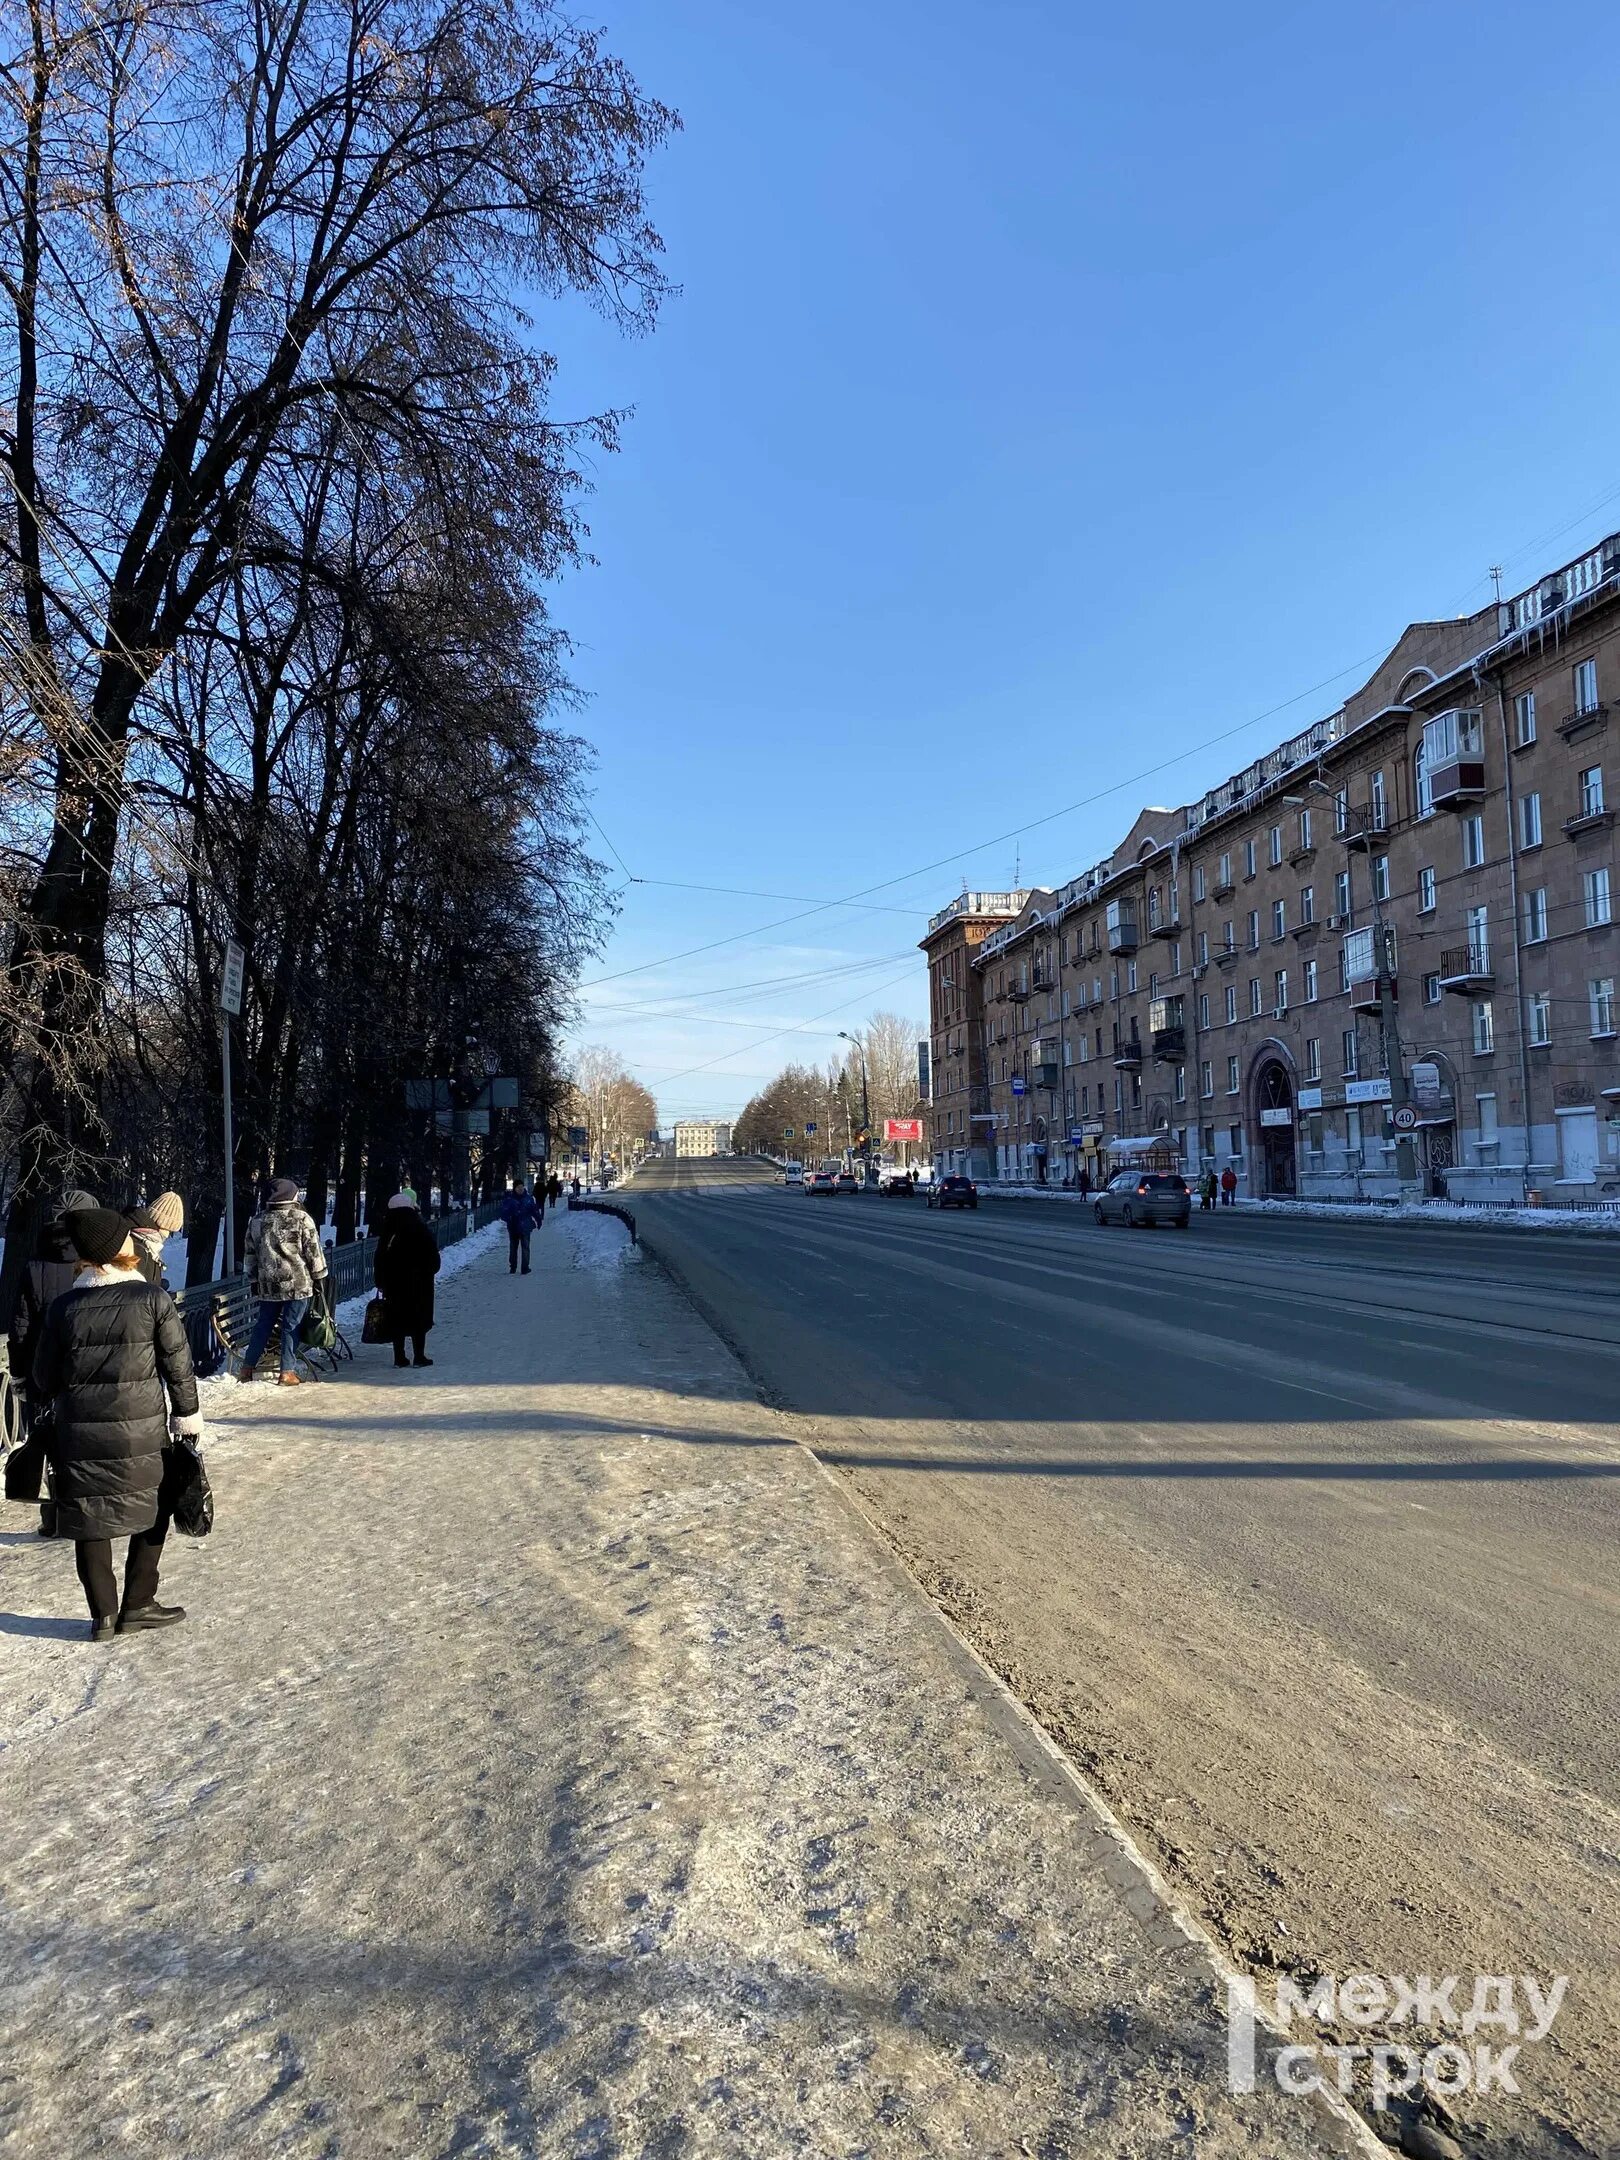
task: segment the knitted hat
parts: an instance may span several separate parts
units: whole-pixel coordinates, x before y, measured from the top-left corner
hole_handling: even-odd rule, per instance
[[[71,1211],[97,1208],[99,1204],[94,1195],[80,1188],[68,1188],[62,1194],[58,1208],[59,1215],[64,1215]]]
[[[128,1210],[128,1218],[133,1228],[138,1231],[161,1235],[161,1230],[152,1209],[144,1206],[138,1206]]]
[[[268,1192],[267,1203],[273,1205],[297,1200],[299,1189],[297,1181],[289,1178],[278,1178],[271,1181]]]
[[[177,1234],[184,1226],[184,1205],[179,1195],[171,1191],[165,1191],[158,1194],[150,1204],[150,1212],[154,1219],[156,1226],[169,1235]]]
[[[132,1234],[132,1225],[129,1217],[116,1209],[93,1207],[68,1211],[65,1225],[72,1243],[82,1259],[94,1265],[105,1265],[127,1250]]]
[[[402,1190],[391,1197],[387,1204],[389,1209],[402,1208],[413,1208],[417,1205],[416,1196],[408,1190]]]

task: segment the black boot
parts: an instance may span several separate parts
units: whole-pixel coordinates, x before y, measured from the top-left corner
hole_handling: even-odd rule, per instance
[[[96,1644],[113,1640],[117,1631],[117,1621],[114,1615],[100,1615],[92,1618],[90,1625],[90,1640]]]
[[[416,1367],[431,1367],[434,1361],[429,1357],[425,1355],[420,1355],[413,1360]]]
[[[117,1621],[118,1632],[161,1628],[177,1624],[187,1616],[182,1606],[166,1606],[154,1601],[149,1604],[124,1611]]]

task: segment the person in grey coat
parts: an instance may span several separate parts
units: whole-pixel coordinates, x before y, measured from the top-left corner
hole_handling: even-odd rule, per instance
[[[164,1447],[171,1434],[197,1438],[202,1429],[196,1380],[185,1332],[170,1294],[141,1277],[129,1218],[109,1208],[70,1211],[66,1225],[82,1263],[75,1286],[52,1301],[34,1358],[32,1385],[49,1407],[46,1446],[54,1477],[57,1535],[74,1538],[78,1574],[90,1609],[92,1639],[100,1643],[121,1632],[169,1626],[184,1618],[184,1608],[157,1603],[159,1560],[171,1517],[164,1490]],[[129,1538],[121,1598],[114,1573],[111,1540]]]

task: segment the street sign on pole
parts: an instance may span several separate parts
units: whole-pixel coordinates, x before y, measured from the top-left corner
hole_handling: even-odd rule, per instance
[[[569,1126],[568,1131],[569,1146],[576,1151],[588,1148],[589,1144],[589,1133],[588,1128],[579,1126]]]
[[[221,1012],[222,1054],[224,1224],[225,1228],[224,1269],[228,1276],[235,1268],[234,1148],[231,1052],[231,1017],[241,1013],[245,971],[245,951],[239,940],[226,939],[220,982],[219,1001]]]
[[[817,1124],[813,1121],[806,1121],[804,1129],[807,1136],[813,1136],[817,1130]]]
[[[1391,1123],[1398,1132],[1408,1133],[1416,1129],[1418,1122],[1418,1110],[1407,1102],[1396,1107],[1392,1114]]]
[[[237,1015],[241,1012],[245,970],[245,949],[236,939],[226,939],[220,982],[219,1001],[221,1008],[229,1014]]]
[[[1014,1074],[1010,1083],[1011,1091],[1014,1096],[1023,1096],[1027,1091],[1026,1083],[1022,1077]]]

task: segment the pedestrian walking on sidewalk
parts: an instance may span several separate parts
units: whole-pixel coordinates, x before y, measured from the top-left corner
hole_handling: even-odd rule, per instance
[[[284,1178],[272,1181],[265,1206],[249,1222],[244,1243],[244,1268],[257,1309],[239,1380],[250,1383],[273,1335],[279,1330],[280,1381],[283,1386],[300,1383],[295,1367],[297,1333],[319,1284],[323,1284],[328,1268],[313,1218],[298,1203],[297,1181]]]
[[[1201,1211],[1213,1210],[1216,1204],[1217,1194],[1217,1178],[1213,1168],[1206,1170],[1200,1181],[1200,1205]]]
[[[1220,1175],[1221,1206],[1234,1206],[1238,1180],[1234,1170],[1229,1163]]]
[[[526,1275],[531,1272],[530,1244],[532,1233],[542,1220],[533,1197],[526,1185],[520,1183],[505,1194],[499,1206],[499,1218],[507,1227],[509,1242],[509,1272],[519,1272],[519,1255],[521,1249],[521,1272]]]
[[[41,1234],[35,1256],[26,1264],[9,1330],[9,1368],[13,1384],[17,1387],[31,1425],[42,1417],[43,1409],[32,1386],[32,1367],[50,1304],[74,1286],[80,1259],[69,1232],[67,1217],[70,1212],[96,1209],[95,1197],[80,1189],[70,1189],[63,1193],[58,1213]]]
[[[130,1218],[134,1226],[135,1248],[141,1272],[145,1279],[162,1287],[168,1287],[164,1276],[163,1255],[167,1239],[181,1230],[184,1222],[183,1204],[178,1195],[171,1192],[162,1192],[149,1204],[138,1205],[130,1210]]]
[[[410,1193],[402,1191],[390,1198],[374,1261],[374,1282],[386,1305],[393,1342],[395,1367],[404,1367],[410,1362],[405,1355],[406,1338],[410,1338],[416,1367],[428,1367],[434,1362],[426,1355],[425,1340],[434,1323],[434,1280],[442,1261],[436,1237],[421,1216]]]
[[[559,1204],[562,1197],[562,1183],[560,1177],[554,1173],[547,1179],[547,1193],[550,1204],[554,1210]]]
[[[108,1641],[115,1633],[169,1626],[184,1618],[184,1608],[158,1604],[159,1561],[170,1519],[164,1476],[164,1446],[170,1435],[201,1438],[196,1378],[185,1332],[170,1294],[141,1275],[130,1218],[114,1210],[94,1207],[70,1211],[66,1223],[79,1260],[74,1287],[52,1301],[35,1356],[33,1382],[49,1409],[47,1446],[54,1477],[57,1534],[74,1539],[77,1570],[90,1609],[92,1641]],[[114,1571],[111,1540],[129,1538],[121,1597]]]

